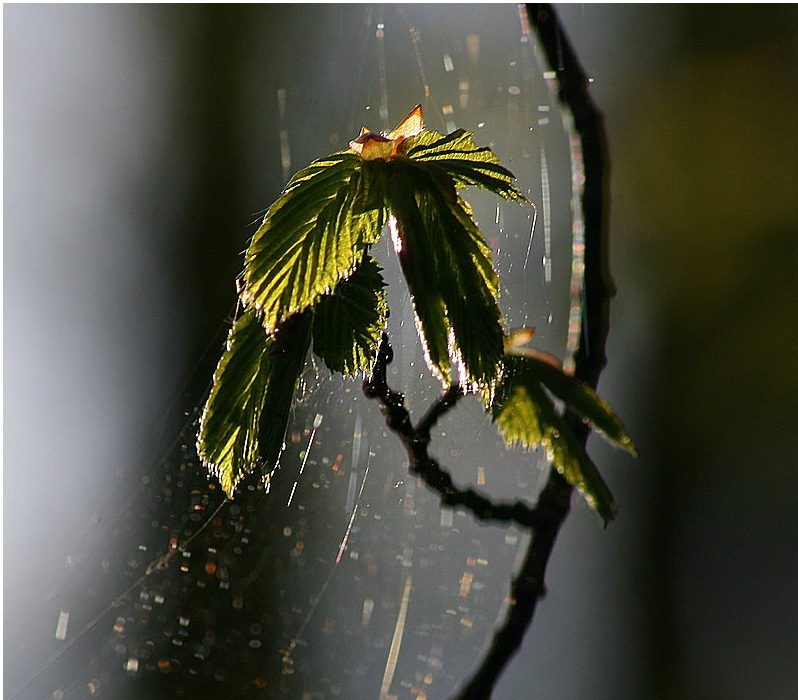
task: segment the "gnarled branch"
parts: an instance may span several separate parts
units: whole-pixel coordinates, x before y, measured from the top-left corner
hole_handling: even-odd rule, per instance
[[[463,394],[458,385],[454,384],[437,400],[414,428],[402,394],[394,391],[387,384],[386,369],[394,356],[386,335],[382,342],[372,376],[363,383],[364,393],[379,403],[387,425],[399,438],[407,451],[410,471],[420,477],[427,486],[439,494],[442,505],[453,508],[467,508],[480,522],[513,523],[526,528],[536,528],[540,519],[538,511],[521,501],[510,503],[495,503],[474,489],[461,489],[456,486],[450,474],[429,453],[430,431],[441,417],[455,406]]]

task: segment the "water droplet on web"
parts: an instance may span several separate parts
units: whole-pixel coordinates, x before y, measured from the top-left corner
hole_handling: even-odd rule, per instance
[[[69,618],[69,611],[60,610],[55,632],[55,640],[62,641],[66,639],[67,630]]]
[[[451,528],[453,525],[453,511],[448,508],[441,508],[440,519],[440,528]]]

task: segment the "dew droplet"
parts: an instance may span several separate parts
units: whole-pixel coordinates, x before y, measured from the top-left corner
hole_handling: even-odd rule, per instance
[[[55,632],[55,639],[59,641],[65,640],[66,636],[69,617],[69,612],[67,611],[61,610],[59,615]]]

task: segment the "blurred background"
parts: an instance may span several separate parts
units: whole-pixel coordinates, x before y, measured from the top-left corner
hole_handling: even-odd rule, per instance
[[[432,129],[468,128],[495,150],[539,209],[533,236],[530,213],[476,196],[475,209],[505,284],[501,302],[511,325],[536,325],[538,345],[563,356],[570,277],[570,182],[567,143],[538,49],[515,5],[8,5],[4,6],[4,695],[9,698],[332,697],[446,698],[476,661],[500,611],[524,533],[480,526],[446,511],[408,476],[392,436],[384,436],[378,409],[359,396],[359,383],[338,381],[311,367],[272,494],[253,483],[228,507],[192,456],[194,422],[223,343],[246,242],[290,175],[313,159],[344,147],[363,125],[389,129],[420,101]],[[519,655],[502,679],[494,698],[788,699],[798,687],[798,464],[794,444],[798,438],[798,136],[798,11],[794,5],[558,5],[606,120],[611,158],[611,264],[618,289],[601,392],[624,419],[641,453],[636,462],[592,439],[589,447],[621,505],[618,519],[606,528],[577,500],[550,561],[547,596]],[[432,448],[459,478],[494,494],[534,498],[543,471],[535,457],[503,452],[474,404],[466,403],[443,423]],[[395,283],[391,334],[399,351],[392,377],[418,415],[437,390],[419,363],[407,300]],[[399,659],[385,692],[389,644],[402,606],[408,614]],[[163,573],[146,570],[172,540],[194,544]],[[284,499],[304,458],[309,468],[293,510]],[[334,563],[354,503],[359,506],[345,559]],[[389,281],[395,274],[386,245],[382,253]]]

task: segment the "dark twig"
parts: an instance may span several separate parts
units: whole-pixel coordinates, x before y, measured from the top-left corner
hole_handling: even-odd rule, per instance
[[[386,371],[393,354],[386,336],[381,345],[372,375],[363,385],[364,394],[378,401],[388,426],[401,440],[408,454],[410,471],[420,477],[427,486],[439,494],[442,505],[452,508],[462,507],[468,510],[481,522],[513,523],[526,528],[535,528],[541,518],[537,508],[533,508],[521,501],[510,503],[495,503],[474,489],[460,489],[455,485],[451,476],[428,452],[430,440],[430,430],[443,415],[454,407],[462,396],[459,386],[454,385],[432,405],[417,426],[413,426],[402,394],[391,390],[387,383]]]
[[[595,388],[605,363],[605,345],[609,327],[609,300],[613,289],[608,270],[608,241],[606,233],[606,144],[602,117],[588,93],[588,80],[569,41],[563,32],[552,5],[527,5],[528,17],[537,34],[550,66],[556,71],[560,88],[558,97],[563,110],[571,113],[583,160],[585,180],[581,203],[584,217],[585,260],[583,321],[575,361],[575,376]],[[513,582],[512,591],[513,604],[503,625],[495,634],[492,644],[478,669],[456,696],[456,700],[488,700],[498,678],[522,642],[544,588],[545,570],[559,530],[569,511],[572,487],[552,468],[547,483],[540,495],[537,508],[542,517],[529,544],[524,562]],[[568,414],[567,419],[584,446],[589,429],[578,417]]]

